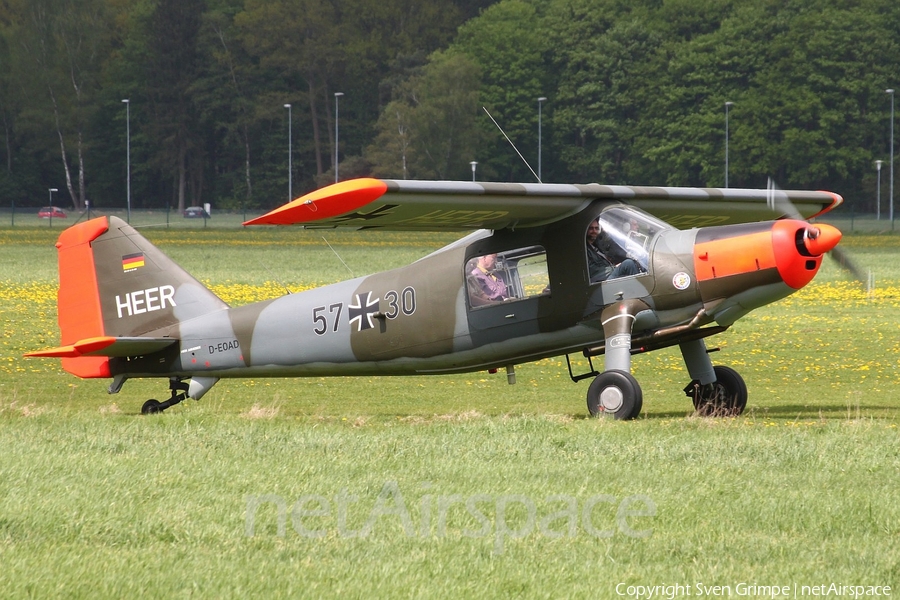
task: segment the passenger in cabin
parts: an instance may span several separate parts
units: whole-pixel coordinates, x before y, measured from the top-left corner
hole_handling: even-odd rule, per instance
[[[469,274],[470,284],[470,291],[472,296],[473,304],[477,304],[479,299],[489,302],[498,302],[508,299],[508,293],[506,283],[496,271],[497,261],[497,254],[488,254],[478,258],[475,266]]]

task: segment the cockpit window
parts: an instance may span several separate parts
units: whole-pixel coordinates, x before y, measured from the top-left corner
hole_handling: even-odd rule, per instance
[[[613,207],[599,214],[597,218],[589,224],[586,234],[586,253],[590,283],[597,283],[605,280],[637,275],[648,272],[649,268],[649,254],[652,241],[664,226],[645,214],[625,207]]]
[[[466,278],[470,307],[475,308],[492,305],[502,302],[521,300],[548,294],[550,289],[546,252],[542,246],[533,246],[504,252],[487,254],[472,258],[466,263]]]

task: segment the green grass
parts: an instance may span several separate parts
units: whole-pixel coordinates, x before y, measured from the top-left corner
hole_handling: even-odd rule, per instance
[[[897,419],[900,316],[900,236],[847,236],[843,244],[861,265],[875,270],[876,288],[871,299],[844,282],[845,276],[829,262],[810,287],[784,302],[755,311],[709,344],[722,346],[715,362],[736,367],[746,378],[751,397],[744,417],[722,420],[695,418],[681,390],[688,378],[677,350],[635,356],[635,374],[645,392],[643,417],[629,424],[584,418],[587,382],[572,384],[560,358],[517,367],[518,384],[507,386],[505,374],[426,377],[222,381],[199,402],[186,402],[153,419],[137,415],[142,400],[167,394],[163,380],[129,381],[117,397],[105,394],[107,381],[76,379],[61,371],[56,360],[22,360],[21,352],[55,344],[55,232],[19,227],[0,232],[0,597],[511,597],[617,598],[616,585],[688,584],[732,585],[900,584],[900,448]],[[243,301],[279,291],[275,279],[296,290],[350,276],[318,233],[287,230],[181,232],[150,229],[145,234],[197,277]],[[325,237],[356,275],[396,267],[426,254],[455,236],[328,232]],[[284,533],[278,534],[278,507],[264,498],[283,501]],[[368,536],[354,535],[370,522]]]

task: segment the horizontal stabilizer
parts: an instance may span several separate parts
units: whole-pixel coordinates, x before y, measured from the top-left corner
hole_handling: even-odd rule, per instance
[[[169,338],[99,336],[82,340],[70,345],[27,353],[25,357],[43,357],[76,358],[85,356],[122,357],[148,355],[163,349],[177,342],[177,339]]]

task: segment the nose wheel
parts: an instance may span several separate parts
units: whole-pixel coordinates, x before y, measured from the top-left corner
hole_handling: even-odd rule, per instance
[[[702,385],[696,380],[692,381],[684,390],[687,396],[691,397],[697,414],[701,416],[722,417],[738,416],[742,413],[746,405],[748,396],[746,385],[743,379],[734,369],[724,366],[714,366],[716,381],[710,384]]]
[[[598,375],[590,385],[587,395],[587,406],[591,417],[603,416],[612,417],[618,420],[628,420],[636,418],[640,413],[642,406],[642,391],[639,384],[630,373],[619,370],[609,370]]]

